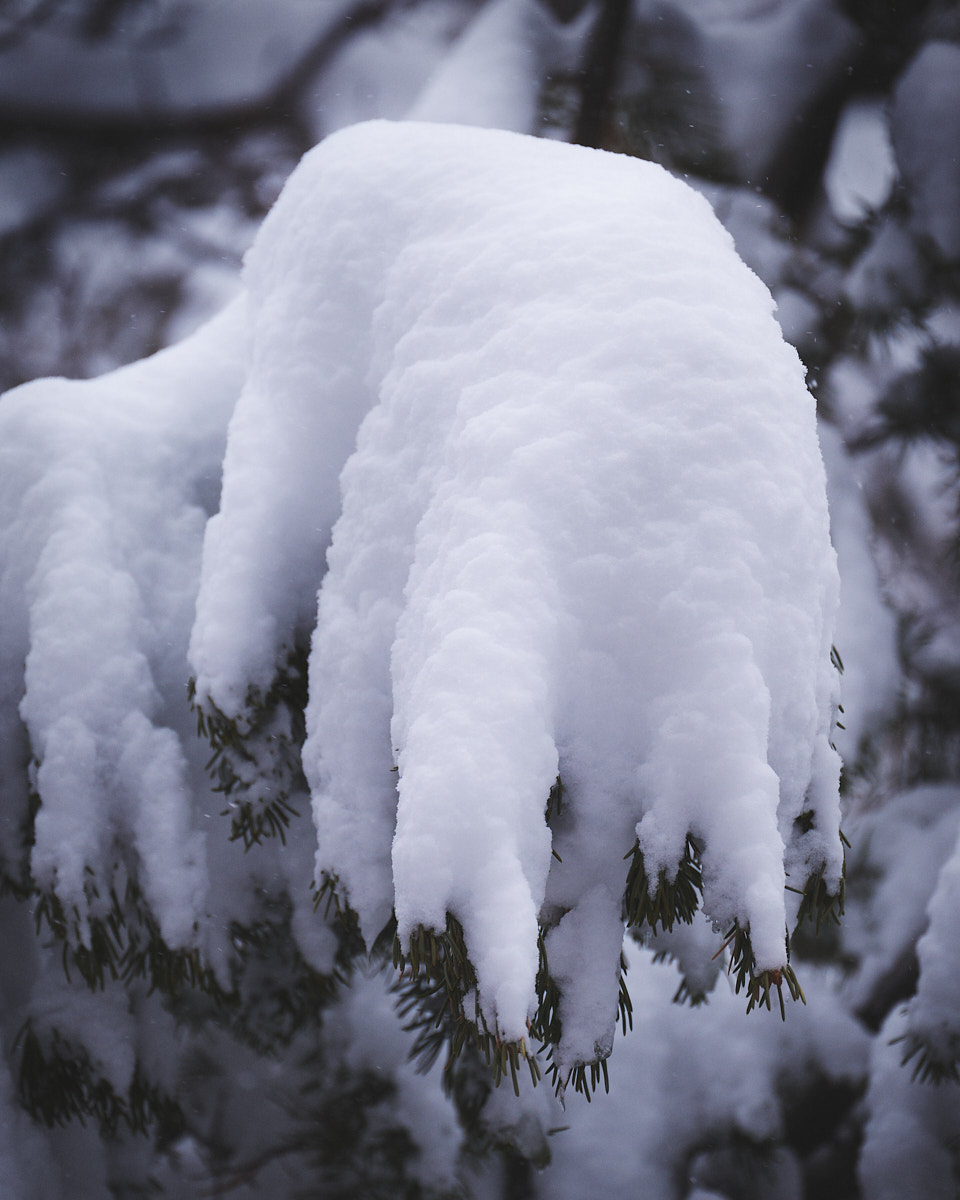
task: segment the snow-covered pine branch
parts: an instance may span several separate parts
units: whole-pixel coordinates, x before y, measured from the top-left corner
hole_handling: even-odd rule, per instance
[[[7,396],[0,411],[0,514],[3,540],[3,782],[26,810],[25,763],[39,802],[32,874],[74,921],[66,935],[86,946],[119,872],[135,874],[168,942],[215,956],[226,907],[242,903],[222,852],[200,828],[211,798],[196,790],[198,751],[184,689],[187,678],[246,842],[282,830],[299,779],[297,665],[309,645],[309,699],[302,759],[318,833],[316,880],[356,913],[368,945],[395,927],[397,959],[451,992],[458,1036],[475,1035],[507,1067],[529,1032],[552,1040],[559,1081],[609,1053],[617,1013],[624,919],[662,931],[701,908],[720,933],[693,938],[708,958],[729,933],[741,981],[761,1000],[789,974],[787,931],[813,900],[828,905],[842,887],[835,754],[829,742],[838,682],[829,654],[837,588],[812,402],[798,358],[780,337],[768,292],[743,264],[703,198],[653,164],[500,132],[374,122],[329,137],[295,172],[247,259],[244,299],[182,347],[93,383],[40,382]],[[203,523],[229,412],[220,512]]]
[[[192,653],[199,701],[243,722],[247,692],[267,689],[284,658],[312,633],[305,765],[318,832],[317,880],[334,880],[371,944],[395,912],[400,947],[416,959],[420,930],[462,932],[479,995],[457,997],[504,1040],[524,1039],[536,1006],[543,950],[561,994],[562,1070],[608,1053],[616,1014],[624,892],[631,849],[651,899],[689,856],[707,915],[739,944],[748,982],[787,967],[786,931],[800,901],[784,902],[812,879],[828,897],[841,887],[836,758],[829,739],[837,686],[829,647],[837,590],[812,402],[798,360],[777,329],[768,292],[744,266],[704,200],[653,164],[498,132],[378,123],[337,133],[304,159],[264,227],[245,267],[252,365],[229,430],[221,511],[208,525]],[[544,807],[559,777],[564,807],[548,824]]]

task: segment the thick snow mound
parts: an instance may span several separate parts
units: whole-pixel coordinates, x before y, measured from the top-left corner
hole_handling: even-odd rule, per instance
[[[615,1012],[623,858],[638,835],[650,879],[676,870],[689,831],[703,847],[706,913],[750,929],[759,970],[784,963],[786,870],[796,886],[825,861],[827,883],[838,882],[837,759],[829,741],[837,681],[829,659],[837,586],[813,407],[797,357],[780,336],[768,291],[741,262],[705,200],[655,164],[497,131],[378,122],[339,131],[306,157],[268,218],[245,264],[251,366],[228,432],[221,510],[208,524],[191,654],[199,700],[241,718],[250,686],[265,690],[292,646],[312,635],[305,760],[319,837],[318,872],[336,876],[371,939],[395,910],[402,939],[419,924],[440,929],[449,911],[463,924],[485,1012],[508,1037],[522,1037],[535,995],[538,921],[557,922],[574,1057],[590,1058],[610,1037],[592,1013]],[[590,952],[561,933],[590,928],[598,962],[573,963]],[[548,827],[544,804],[559,774],[564,811]]]

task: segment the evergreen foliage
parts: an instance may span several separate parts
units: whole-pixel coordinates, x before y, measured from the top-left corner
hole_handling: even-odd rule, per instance
[[[265,693],[251,685],[245,698],[243,722],[225,715],[209,697],[202,707],[195,702],[195,679],[188,682],[188,698],[196,715],[198,735],[208,740],[212,752],[207,765],[215,792],[222,794],[228,805],[221,813],[231,818],[230,839],[243,841],[244,850],[274,836],[284,842],[291,819],[300,815],[293,798],[308,793],[298,754],[305,738],[304,714],[307,691],[306,651],[297,650],[289,652],[286,663]]]
[[[103,990],[108,979],[129,984],[138,979],[146,980],[150,988],[170,996],[185,988],[195,988],[220,996],[221,990],[212,972],[206,967],[195,949],[172,949],[162,937],[158,923],[134,879],[127,878],[122,903],[113,887],[109,889],[108,907],[104,916],[94,916],[81,925],[79,912],[68,914],[54,892],[37,892],[34,914],[38,935],[46,928],[60,946],[64,973],[69,981],[74,970],[90,990]],[[90,874],[88,885],[90,897],[97,902],[100,898],[100,890]]]
[[[912,1080],[936,1086],[947,1083],[960,1084],[960,1040],[955,1036],[949,1038],[947,1047],[933,1044],[932,1040],[915,1032],[891,1039],[891,1044],[902,1046],[901,1065],[905,1068],[910,1067]]]
[[[138,1063],[127,1093],[119,1095],[111,1083],[98,1072],[85,1047],[71,1044],[55,1029],[43,1036],[28,1019],[16,1038],[20,1053],[18,1086],[21,1102],[29,1114],[48,1127],[62,1126],[75,1119],[82,1124],[91,1119],[105,1138],[114,1138],[122,1128],[134,1134],[153,1134],[160,1145],[170,1145],[185,1129],[184,1115],[178,1103],[146,1079]]]
[[[643,855],[638,840],[623,858],[630,860],[624,897],[624,909],[626,925],[633,928],[647,926],[656,935],[658,924],[662,930],[672,930],[677,921],[690,924],[699,908],[703,890],[700,849],[695,838],[688,833],[683,857],[680,861],[672,878],[662,869],[658,874],[656,886],[652,887],[644,865]]]

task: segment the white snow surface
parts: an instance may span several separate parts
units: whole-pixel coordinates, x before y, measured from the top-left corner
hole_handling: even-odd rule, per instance
[[[0,404],[0,698],[0,784],[8,798],[19,794],[26,761],[34,760],[33,782],[42,803],[36,819],[31,871],[41,887],[52,887],[66,910],[79,912],[81,937],[91,910],[108,903],[108,887],[121,840],[134,844],[142,867],[140,881],[171,945],[188,943],[205,901],[206,869],[203,834],[194,828],[186,757],[167,705],[174,694],[186,716],[185,657],[205,515],[200,501],[218,477],[226,420],[243,379],[236,334],[240,309],[234,306],[205,329],[202,337],[95,381],[41,380],[7,393]],[[87,886],[89,870],[104,888],[97,903]]]
[[[248,686],[267,687],[284,653],[313,627],[305,762],[318,832],[317,870],[337,876],[369,940],[395,910],[402,938],[419,923],[442,928],[447,911],[462,921],[486,1013],[507,1037],[522,1037],[534,997],[538,918],[545,903],[559,915],[585,903],[584,928],[609,911],[592,970],[615,1003],[618,908],[596,889],[621,889],[625,855],[638,833],[650,875],[675,869],[690,830],[705,842],[705,909],[715,921],[749,924],[760,970],[784,962],[784,883],[826,860],[828,882],[839,879],[837,757],[829,742],[837,682],[828,658],[838,587],[813,410],[799,362],[776,327],[770,294],[744,265],[704,199],[651,163],[491,130],[376,122],[337,132],[304,158],[263,227],[245,266],[250,368],[228,432],[221,510],[208,524],[191,654],[201,700],[241,717]],[[559,771],[566,799],[553,862],[543,805]],[[814,830],[799,838],[793,822],[803,809],[815,813]]]
[[[960,127],[960,47],[948,41],[930,41],[919,51],[897,84],[891,117],[893,145],[900,168],[908,183],[912,200],[912,219],[918,230],[933,241],[944,258],[954,263],[960,258],[960,162],[956,150]]]
[[[545,8],[535,0],[494,0],[479,13],[435,71],[407,115],[411,121],[438,121],[530,133],[536,124],[544,49],[551,39],[552,23]]]
[[[824,175],[824,186],[833,211],[841,221],[853,223],[863,219],[869,211],[877,211],[886,203],[896,179],[897,171],[886,111],[879,101],[858,99],[849,102],[841,114]]]
[[[458,37],[476,17],[475,6],[468,0],[423,0],[414,7],[392,6],[379,21],[355,32],[303,90],[299,102],[308,127],[317,142],[324,135],[357,122],[407,113]]]
[[[917,944],[920,975],[917,991],[908,1006],[908,1027],[910,1032],[920,1038],[936,1059],[943,1063],[955,1062],[960,1044],[960,1028],[957,1020],[956,999],[960,977],[960,952],[955,935],[960,904],[960,842],[958,842],[939,873],[928,908],[929,925]]]
[[[847,454],[837,428],[820,422],[819,433],[827,470],[832,539],[837,551],[841,580],[841,601],[835,633],[836,644],[844,666],[841,682],[841,697],[844,710],[840,727],[835,730],[835,742],[845,761],[852,764],[868,735],[893,715],[898,699],[899,665],[897,655],[895,615],[883,600],[877,569],[870,552],[869,516],[856,460]]]
[[[846,1004],[854,1012],[870,1002],[871,996],[882,989],[884,977],[894,974],[901,962],[910,955],[927,927],[942,870],[953,854],[960,822],[957,787],[951,783],[924,785],[899,794],[874,807],[850,814],[847,828],[853,848],[848,866],[853,876],[875,879],[871,904],[864,908],[851,906],[844,919],[841,936],[845,952],[860,958],[860,969],[845,985]]]

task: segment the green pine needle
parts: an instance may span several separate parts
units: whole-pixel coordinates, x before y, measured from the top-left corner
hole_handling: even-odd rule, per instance
[[[692,922],[701,902],[703,886],[699,846],[693,836],[688,833],[683,856],[672,879],[662,869],[658,874],[656,887],[651,895],[650,883],[638,839],[625,857],[631,859],[624,895],[624,918],[628,927],[648,926],[655,934],[658,927],[669,932],[678,921],[688,924]]]

